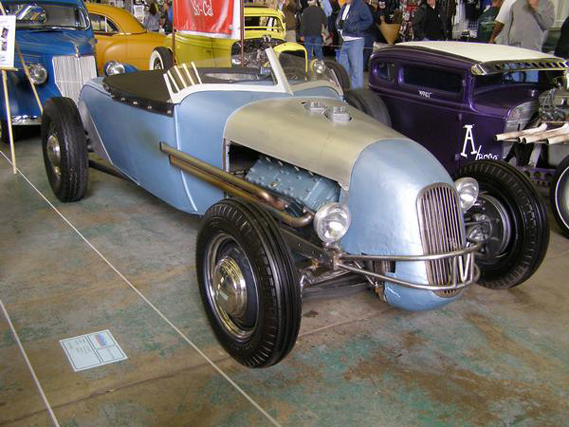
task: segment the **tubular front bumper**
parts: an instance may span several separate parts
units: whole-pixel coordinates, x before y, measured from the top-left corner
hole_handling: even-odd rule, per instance
[[[335,267],[344,270],[363,275],[369,278],[383,281],[414,289],[433,291],[449,291],[462,289],[476,282],[480,276],[480,271],[474,262],[475,252],[481,248],[481,242],[456,251],[439,254],[412,256],[396,256],[398,255],[386,256],[362,255],[338,254]],[[420,262],[441,261],[446,260],[450,261],[450,283],[443,285],[436,285],[415,283],[384,274],[371,271],[362,267],[362,263],[377,262],[385,261],[390,262]]]

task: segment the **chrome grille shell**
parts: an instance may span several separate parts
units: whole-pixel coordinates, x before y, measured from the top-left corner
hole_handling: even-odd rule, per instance
[[[424,254],[429,255],[453,252],[464,248],[466,244],[465,239],[465,233],[460,205],[460,201],[457,191],[451,185],[443,183],[437,183],[424,188],[418,195],[417,204],[419,222]],[[457,257],[426,261],[427,276],[429,285],[438,287],[443,286],[453,287],[457,282]]]
[[[71,98],[76,102],[78,102],[80,92],[84,84],[97,76],[95,56],[55,56],[52,61],[53,66],[55,83],[62,95],[62,96]]]

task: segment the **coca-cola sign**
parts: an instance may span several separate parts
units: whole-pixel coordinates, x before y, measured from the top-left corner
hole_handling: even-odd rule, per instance
[[[174,25],[177,31],[213,37],[239,38],[239,34],[241,21],[241,11],[240,0],[174,0]]]

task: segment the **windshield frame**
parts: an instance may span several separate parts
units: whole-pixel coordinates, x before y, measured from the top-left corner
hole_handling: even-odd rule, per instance
[[[183,68],[187,68],[189,73],[194,77],[199,74],[200,68],[196,67],[195,63],[183,64],[171,68],[163,74],[169,94],[171,102],[175,104],[181,103],[186,97],[193,93],[206,91],[257,92],[286,93],[292,95],[296,92],[308,89],[323,87],[328,87],[336,91],[340,97],[344,94],[340,86],[325,80],[316,80],[293,84],[289,83],[286,75],[275,52],[271,47],[265,50],[270,67],[267,71],[272,75],[274,85],[257,85],[244,82],[224,83],[203,83],[200,81],[180,88],[178,84],[180,81],[180,74],[187,72]]]

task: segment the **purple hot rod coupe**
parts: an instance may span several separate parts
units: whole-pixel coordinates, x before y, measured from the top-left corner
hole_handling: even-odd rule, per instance
[[[82,90],[78,105],[66,98],[54,98],[46,104],[42,120],[42,142],[47,175],[55,195],[64,202],[79,201],[86,193],[89,165],[123,176],[180,210],[203,217],[196,245],[196,264],[199,288],[209,321],[220,343],[238,362],[251,367],[270,366],[280,361],[294,346],[300,327],[302,297],[318,290],[327,292],[341,286],[368,285],[390,305],[407,310],[424,310],[439,307],[460,298],[467,286],[476,283],[492,288],[512,288],[530,277],[543,259],[547,237],[537,233],[530,264],[520,262],[518,245],[489,250],[500,243],[485,239],[492,220],[482,213],[468,214],[477,202],[478,182],[468,176],[454,181],[441,164],[423,147],[345,103],[337,80],[322,61],[312,61],[307,71],[304,59],[289,58],[283,68],[272,49],[268,49],[261,68],[208,68],[190,62],[167,69],[115,75],[91,80]],[[539,225],[546,221],[546,214],[524,186],[524,207]],[[475,253],[480,253],[482,264],[475,262]],[[100,197],[95,190],[90,197]]]
[[[369,94],[355,93],[347,94],[348,101],[425,146],[454,174],[462,167],[472,171],[478,167],[468,163],[477,160],[503,160],[515,166],[538,184],[551,185],[550,196],[554,214],[563,233],[569,236],[569,95],[563,75],[568,69],[568,61],[540,52],[505,46],[490,44],[455,42],[409,42],[378,50],[370,61],[369,87],[377,96],[366,104],[360,98],[370,99]]]

